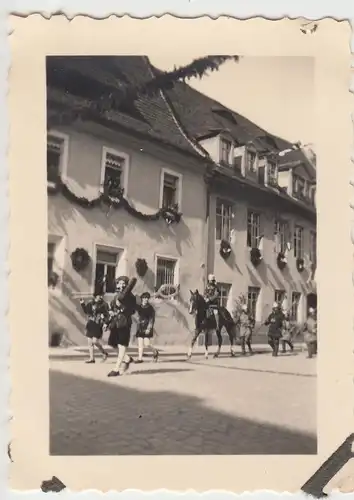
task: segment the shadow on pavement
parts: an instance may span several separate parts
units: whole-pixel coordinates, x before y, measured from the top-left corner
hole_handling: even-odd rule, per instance
[[[174,393],[169,391],[151,392],[138,390],[121,386],[123,379],[117,384],[100,381],[51,370],[50,375],[50,455],[175,455],[252,454],[317,454],[317,441],[314,435],[300,432],[265,423],[258,423],[244,418],[236,417],[206,407],[200,398]]]
[[[190,369],[177,369],[169,368],[171,369],[165,368],[167,369],[161,368],[155,368],[157,369],[152,369],[138,370],[130,373],[129,376],[138,375],[150,375],[168,373],[173,373],[184,372],[193,371]]]

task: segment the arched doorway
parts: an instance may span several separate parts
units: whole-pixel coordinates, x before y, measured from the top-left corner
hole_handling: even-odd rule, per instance
[[[317,294],[315,293],[309,293],[307,296],[307,314],[310,308],[312,308],[316,310],[317,308]]]

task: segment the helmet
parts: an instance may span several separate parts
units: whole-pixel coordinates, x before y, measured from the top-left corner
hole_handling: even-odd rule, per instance
[[[278,308],[278,303],[276,302],[274,302],[272,307],[273,309]]]
[[[245,304],[243,304],[241,309],[243,309],[241,310],[246,312],[247,310],[247,305]]]
[[[208,279],[208,281],[216,281],[215,275],[213,274],[209,274]]]
[[[315,312],[314,308],[310,307],[309,310],[309,314],[313,314]]]

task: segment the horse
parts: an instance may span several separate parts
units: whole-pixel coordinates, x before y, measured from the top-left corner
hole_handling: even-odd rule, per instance
[[[203,331],[205,335],[205,358],[208,358],[209,333],[213,330],[215,330],[218,341],[218,347],[217,351],[214,355],[214,359],[218,357],[220,353],[222,342],[221,330],[224,326],[229,336],[230,344],[230,356],[235,357],[236,355],[233,348],[235,343],[235,324],[231,315],[225,307],[218,307],[218,315],[219,321],[217,322],[215,317],[208,304],[198,290],[194,292],[190,290],[189,313],[191,314],[195,314],[195,332],[187,355],[187,359],[191,358],[193,348],[197,339]]]

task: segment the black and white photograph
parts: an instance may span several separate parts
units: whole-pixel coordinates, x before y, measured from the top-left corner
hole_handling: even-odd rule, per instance
[[[48,334],[50,369],[50,454],[55,455],[188,455],[317,454],[316,405],[316,358],[321,355],[317,348],[316,227],[316,150],[313,137],[314,59],[309,57],[275,57],[211,56],[189,57],[183,56],[48,56],[46,60],[47,96],[48,284]]]

